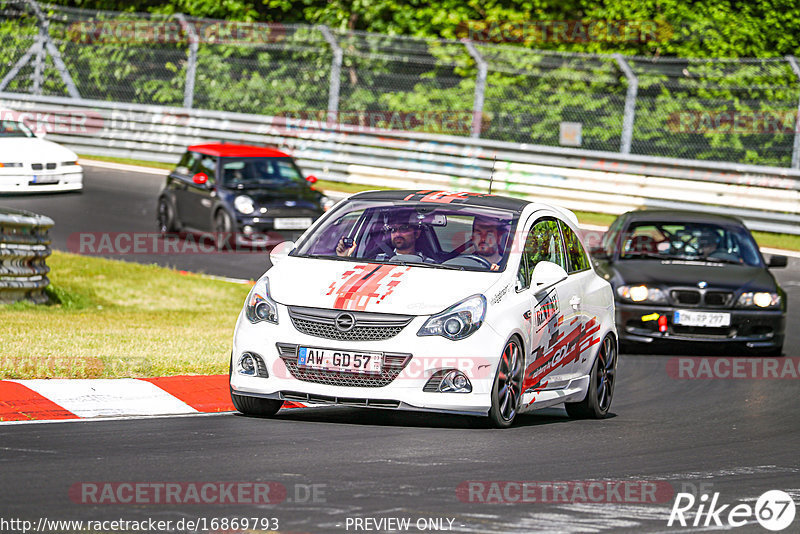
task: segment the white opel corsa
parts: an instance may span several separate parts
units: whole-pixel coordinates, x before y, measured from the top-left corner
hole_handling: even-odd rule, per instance
[[[237,321],[232,348],[230,384],[233,403],[241,413],[272,416],[287,401],[488,416],[494,427],[510,427],[518,413],[564,403],[569,416],[604,418],[613,398],[618,353],[613,294],[609,284],[596,274],[577,233],[577,220],[571,212],[548,205],[495,195],[433,191],[374,191],[353,195],[322,216],[298,241],[279,244],[271,253],[272,266],[253,286]]]
[[[79,164],[77,155],[70,149],[38,137],[22,122],[5,116],[0,109],[0,193],[30,193],[76,191],[83,190],[83,170]]]

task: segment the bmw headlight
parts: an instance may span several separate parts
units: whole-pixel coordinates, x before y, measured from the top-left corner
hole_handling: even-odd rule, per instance
[[[235,198],[234,203],[234,207],[241,213],[247,215],[251,214],[255,211],[255,207],[254,202],[252,198],[246,195],[240,195]]]
[[[658,288],[650,287],[643,285],[632,286],[622,285],[617,288],[617,295],[622,299],[637,303],[667,303],[667,298],[665,292]]]
[[[320,199],[320,204],[323,210],[327,211],[335,205],[335,201],[330,198],[326,196],[322,196]]]
[[[246,316],[250,322],[254,324],[263,321],[278,324],[278,312],[277,305],[271,298],[269,292],[269,284],[267,278],[261,278],[254,286],[251,290],[246,300],[245,311]]]
[[[480,328],[486,313],[486,298],[482,295],[474,295],[454,305],[442,312],[429,318],[416,334],[420,336],[442,336],[448,339],[455,340],[465,339]]]
[[[763,308],[772,308],[779,307],[781,303],[781,298],[779,294],[766,292],[747,292],[740,295],[740,296],[737,302],[737,307],[754,308],[752,307]]]

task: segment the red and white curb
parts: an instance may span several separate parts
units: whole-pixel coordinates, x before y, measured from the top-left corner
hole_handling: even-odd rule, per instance
[[[233,411],[227,375],[212,375],[208,376],[179,376],[137,379],[56,379],[0,380],[0,423],[29,421],[132,417],[144,416],[184,415]],[[303,407],[299,404],[286,402],[284,408]]]

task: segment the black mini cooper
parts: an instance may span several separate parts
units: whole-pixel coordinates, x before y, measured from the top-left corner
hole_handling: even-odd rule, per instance
[[[616,322],[622,346],[632,349],[637,345],[676,342],[728,344],[763,354],[781,355],[784,337],[787,304],[785,292],[768,269],[787,266],[787,257],[774,255],[766,263],[747,227],[737,218],[688,211],[642,210],[625,213],[614,221],[605,235],[602,246],[592,250],[598,272],[612,284],[616,300]]]
[[[158,198],[158,226],[161,233],[185,232],[213,232],[217,248],[226,248],[233,244],[267,246],[288,239],[309,227],[322,213],[333,205],[333,201],[312,187],[316,177],[304,177],[294,161],[289,155],[271,148],[233,144],[204,144],[189,147],[172,173],[167,177],[166,184]]]

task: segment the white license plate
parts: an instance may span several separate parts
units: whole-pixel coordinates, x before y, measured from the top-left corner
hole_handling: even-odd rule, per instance
[[[276,218],[273,223],[274,229],[278,230],[287,229],[305,229],[311,226],[312,222],[312,218]]]
[[[359,373],[381,374],[383,354],[374,352],[345,351],[336,349],[326,349],[307,347],[299,347],[298,352],[298,366],[306,368]]]
[[[673,323],[686,326],[715,327],[726,327],[730,325],[730,313],[724,313],[700,312],[683,310],[679,310],[674,312]]]
[[[58,177],[46,176],[42,176],[34,175],[33,178],[32,183],[37,184],[55,184],[59,182]]]

